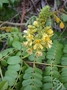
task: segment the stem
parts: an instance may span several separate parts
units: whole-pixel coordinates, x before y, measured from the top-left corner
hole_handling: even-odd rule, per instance
[[[65,68],[67,68],[67,66],[57,65],[44,63],[36,62],[35,63],[36,64],[44,65],[49,66],[55,66]],[[33,65],[34,62],[26,62],[28,63],[32,63]]]
[[[0,74],[3,81],[3,76],[1,68],[1,65],[0,68]]]
[[[35,67],[35,60],[34,58],[33,67],[34,69]]]
[[[6,21],[4,22],[0,21],[0,23],[3,23],[1,24],[0,25],[1,28],[2,26],[7,24],[8,25],[19,26],[25,26],[25,23],[15,23]]]
[[[67,29],[65,28],[58,38],[62,38],[61,37],[65,31]]]
[[[25,56],[21,58],[23,59],[29,56],[29,54],[28,54]]]

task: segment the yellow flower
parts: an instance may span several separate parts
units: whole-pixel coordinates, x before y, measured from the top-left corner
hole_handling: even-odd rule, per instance
[[[28,25],[28,29],[34,29],[35,27],[31,25]]]
[[[50,40],[49,36],[48,35],[44,33],[42,39],[43,42],[46,42]]]
[[[52,40],[51,40],[45,44],[46,48],[51,48],[52,46]]]
[[[41,41],[38,39],[34,41],[34,45],[33,48],[34,50],[39,49],[43,49],[43,46],[41,45]]]
[[[64,23],[62,21],[60,24],[60,28],[63,29],[64,27]]]
[[[38,22],[36,20],[35,22],[34,20],[33,25],[37,27],[38,26]]]
[[[49,42],[50,40],[50,39],[47,35],[45,38],[45,42]]]
[[[36,38],[35,43],[40,43],[40,41],[41,40],[37,39]]]
[[[45,36],[43,36],[42,39],[43,45],[47,48],[51,48],[52,44],[52,41],[51,41],[49,36],[47,35]]]
[[[32,54],[32,49],[30,48],[28,48],[27,51],[28,54]]]
[[[58,24],[60,21],[60,20],[57,16],[56,19],[55,19]]]
[[[58,23],[60,22],[60,18],[59,18],[54,14],[55,21]]]
[[[53,30],[52,29],[48,29],[46,33],[49,35],[50,38],[53,34]]]
[[[33,40],[33,35],[29,34],[27,36],[23,36],[26,37],[27,40]]]
[[[37,57],[42,56],[42,52],[40,51],[36,51],[36,55]]]

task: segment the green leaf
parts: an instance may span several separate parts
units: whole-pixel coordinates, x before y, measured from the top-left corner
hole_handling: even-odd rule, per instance
[[[7,61],[6,60],[2,60],[1,63],[1,65],[6,66],[7,66]]]
[[[2,58],[2,54],[0,52],[0,60]]]
[[[50,90],[51,89],[52,90],[52,83],[45,83],[43,86],[43,90]]]
[[[32,80],[30,79],[26,79],[28,80],[24,80],[22,83],[23,86],[26,86],[31,84],[32,82]]]
[[[63,65],[67,65],[67,57],[62,57],[61,64]]]
[[[11,3],[14,3],[15,1],[16,0],[11,0]]]
[[[61,82],[66,83],[67,83],[67,75],[66,77],[62,77],[60,78]]]
[[[16,64],[20,63],[21,59],[19,56],[11,56],[13,57],[9,57],[7,61],[8,64]]]
[[[44,76],[43,81],[46,82],[51,82],[52,77],[50,76]]]
[[[5,50],[1,52],[2,56],[5,56],[9,53],[13,52],[14,48],[7,48],[9,49],[5,49]]]
[[[5,76],[9,76],[15,79],[17,77],[18,73],[16,71],[12,70],[11,70],[10,69],[6,71]]]
[[[25,73],[29,73],[33,72],[33,68],[32,67],[28,67],[30,68],[26,69]]]
[[[31,62],[32,61],[35,59],[35,55],[33,54],[32,54],[28,56],[28,58]]]
[[[20,69],[20,65],[18,64],[12,64],[14,65],[10,65],[8,66],[8,70],[10,70],[19,71]]]
[[[35,79],[31,79],[33,80],[33,84],[37,87],[42,87],[42,82],[36,78],[33,78]]]
[[[67,83],[64,84],[64,85],[67,90]]]
[[[34,68],[34,69],[37,73],[42,74],[42,70],[41,70],[38,68]]]
[[[49,18],[46,22],[46,26],[52,26],[52,20],[50,19]]]
[[[13,86],[15,81],[15,79],[14,78],[9,76],[5,76],[4,79],[5,80],[7,81],[9,86]]]
[[[25,86],[33,84],[37,87],[41,87],[42,86],[42,82],[40,80],[33,78],[35,79],[28,79],[23,81],[22,85]]]
[[[25,73],[23,77],[25,79],[31,79],[33,77],[39,79],[37,80],[42,80],[42,75],[36,72],[32,73],[34,74],[30,73]]]
[[[0,8],[2,8],[2,2],[0,2]]]
[[[19,50],[20,50],[22,46],[20,42],[18,41],[14,41],[12,44],[13,47]]]
[[[5,81],[1,81],[0,84],[0,90],[6,90],[8,87],[8,83]]]
[[[11,46],[13,41],[13,38],[10,34],[7,40],[7,45],[10,46]]]
[[[61,18],[65,23],[67,20],[67,15],[63,13],[61,16]]]
[[[7,0],[0,0],[0,2],[5,3],[9,3],[9,1]]]
[[[28,86],[21,89],[22,90],[42,90],[40,88],[32,85],[28,85]]]

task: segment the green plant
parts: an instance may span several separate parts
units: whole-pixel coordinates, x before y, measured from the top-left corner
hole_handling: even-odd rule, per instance
[[[56,19],[58,18],[56,14],[50,11],[50,7],[49,6],[45,6],[41,11],[37,18],[36,16],[34,21],[33,19],[33,23],[32,21],[30,26],[28,21],[28,24],[27,22],[28,27],[27,31],[21,32],[20,31],[18,28],[14,27],[1,27],[0,29],[6,31],[5,33],[1,34],[0,35],[0,42],[5,42],[6,40],[6,45],[5,49],[0,52],[0,90],[36,90],[67,90],[67,78],[66,80],[67,72],[67,52],[67,42],[65,42],[67,39],[65,34],[62,34],[66,32],[64,32],[57,34],[57,32],[52,30],[52,19],[53,19],[57,22],[56,20],[60,20],[58,24],[59,26],[61,21],[62,22],[64,26],[63,29],[65,26],[65,22],[62,21],[62,18]],[[42,22],[43,20],[43,24]],[[50,20],[50,24],[49,22]],[[53,17],[55,18],[52,18]]]
[[[16,6],[17,6],[20,0],[0,0],[0,19],[1,17],[0,21],[1,20],[5,21],[10,19],[11,18],[16,14],[17,14]],[[5,17],[4,18],[4,16],[5,16]]]

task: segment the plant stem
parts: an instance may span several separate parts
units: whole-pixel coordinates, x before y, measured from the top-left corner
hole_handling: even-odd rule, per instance
[[[1,68],[1,65],[0,68],[0,74],[3,81],[3,76]]]
[[[44,65],[49,66],[55,66],[65,68],[67,68],[67,66],[57,65],[44,63],[36,62],[35,63],[36,64]],[[34,62],[26,62],[28,63],[32,63],[33,65]]]

